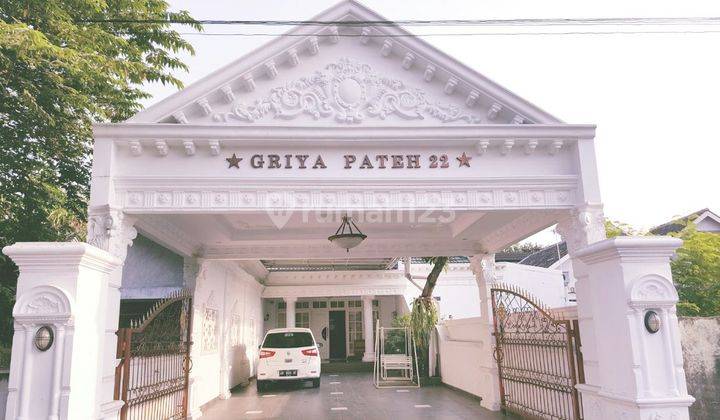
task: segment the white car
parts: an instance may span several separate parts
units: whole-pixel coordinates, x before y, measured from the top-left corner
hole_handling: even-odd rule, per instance
[[[288,381],[311,380],[314,388],[318,388],[320,384],[321,362],[317,344],[311,330],[307,328],[281,328],[268,330],[259,349],[259,359],[257,369],[257,391],[263,391],[269,383],[277,381]]]

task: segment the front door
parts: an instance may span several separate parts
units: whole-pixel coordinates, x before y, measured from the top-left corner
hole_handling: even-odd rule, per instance
[[[346,336],[345,313],[344,311],[329,311],[329,347],[330,359],[340,359],[344,360],[346,357]]]
[[[313,309],[310,314],[310,327],[318,345],[321,359],[325,360],[329,358],[329,344],[328,312],[327,309]]]

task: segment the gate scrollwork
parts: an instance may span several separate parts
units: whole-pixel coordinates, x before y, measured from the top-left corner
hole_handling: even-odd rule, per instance
[[[498,366],[502,410],[514,412],[523,416],[538,418],[578,420],[582,418],[581,403],[575,385],[582,380],[582,358],[579,349],[579,339],[576,322],[564,319],[555,319],[547,308],[517,287],[507,285],[495,284],[490,288],[495,342],[493,356]]]
[[[167,419],[183,419],[187,418],[189,373],[192,368],[192,361],[190,356],[192,320],[192,293],[186,290],[181,290],[158,302],[140,319],[131,321],[129,328],[120,328],[117,333],[118,337],[117,356],[120,360],[115,373],[115,399],[125,401],[119,417],[123,420],[138,418]]]

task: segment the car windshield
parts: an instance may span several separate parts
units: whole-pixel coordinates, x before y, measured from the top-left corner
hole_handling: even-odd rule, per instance
[[[306,332],[280,332],[278,333],[271,333],[267,335],[263,344],[262,347],[267,348],[284,348],[307,347],[316,345],[310,333]]]

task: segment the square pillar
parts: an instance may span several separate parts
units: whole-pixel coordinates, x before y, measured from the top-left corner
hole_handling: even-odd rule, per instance
[[[669,261],[675,250],[683,242],[676,238],[664,237],[618,237],[591,244],[573,255],[584,265],[586,287],[593,292],[577,298],[579,307],[587,304],[591,312],[593,333],[595,339],[597,367],[592,383],[577,385],[582,394],[585,418],[589,420],[613,418],[625,419],[670,418],[680,420],[689,418],[688,407],[695,401],[687,392],[675,305],[679,298],[673,284]],[[652,311],[660,321],[659,331],[653,332],[646,327],[645,317]]]
[[[23,420],[38,419],[93,419],[104,418],[98,378],[103,376],[104,353],[111,352],[114,356],[115,348],[105,348],[105,316],[111,275],[121,264],[120,260],[107,252],[84,243],[18,243],[4,248],[3,252],[19,266],[16,303],[13,312],[15,324],[10,372],[6,418]],[[34,342],[35,333],[43,326],[50,327],[54,337],[53,344],[45,351],[38,350]]]
[[[375,296],[371,295],[362,296],[363,312],[363,323],[364,353],[362,359],[363,362],[372,362],[375,360],[374,345],[373,316],[373,308],[372,304]]]
[[[286,304],[286,328],[295,328],[296,319],[296,303],[297,299],[296,295],[291,297],[284,297],[283,299]]]
[[[481,404],[484,408],[498,412],[501,409],[499,375],[497,364],[493,357],[495,346],[495,339],[493,335],[493,323],[492,306],[490,290],[491,286],[495,281],[495,254],[482,254],[470,257],[470,267],[475,275],[480,295],[480,314],[482,329],[482,347],[479,362],[483,377],[479,379],[482,389]]]

